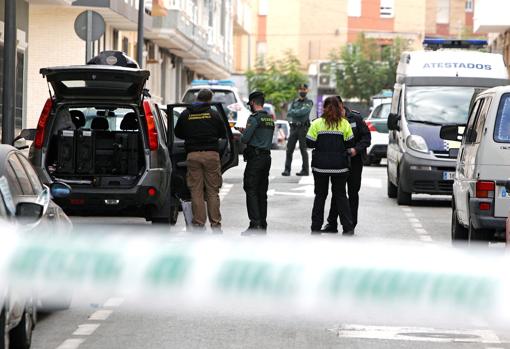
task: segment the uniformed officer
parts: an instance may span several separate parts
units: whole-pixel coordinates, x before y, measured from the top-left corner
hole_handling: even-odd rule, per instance
[[[281,176],[290,176],[293,154],[298,140],[302,158],[302,168],[300,172],[296,173],[297,176],[309,176],[309,163],[306,142],[306,137],[310,123],[310,113],[314,103],[306,97],[308,92],[308,87],[305,83],[298,87],[299,98],[295,99],[290,105],[287,117],[291,127],[287,145],[285,169]]]
[[[242,130],[243,134],[241,138],[242,142],[247,145],[244,154],[245,161],[247,162],[244,174],[244,189],[246,193],[246,201],[248,214],[250,222],[249,227],[243,234],[261,233],[265,233],[267,229],[267,194],[269,182],[269,173],[271,165],[271,159],[270,152],[275,125],[272,118],[263,108],[265,98],[262,92],[256,91],[250,94],[248,103],[253,114],[248,118],[246,130]]]
[[[358,222],[359,194],[361,187],[363,164],[367,156],[367,149],[371,143],[371,134],[367,126],[363,120],[359,112],[353,110],[349,110],[344,104],[340,96],[336,96],[346,111],[347,118],[352,128],[354,136],[354,142],[355,146],[350,150],[351,162],[351,168],[347,183],[349,203],[354,227],[355,228]],[[329,215],[327,220],[328,222],[322,231],[337,233],[337,219],[339,215],[336,203],[336,200],[332,199]]]

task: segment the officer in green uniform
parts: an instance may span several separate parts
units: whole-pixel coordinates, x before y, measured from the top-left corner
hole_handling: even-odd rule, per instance
[[[291,127],[287,145],[285,168],[281,176],[290,176],[291,172],[291,167],[294,150],[298,141],[302,158],[302,167],[300,172],[296,173],[297,176],[309,176],[309,162],[306,141],[306,137],[310,123],[310,113],[314,103],[306,97],[308,92],[308,85],[303,84],[298,87],[299,98],[295,99],[290,105],[287,117]]]
[[[274,122],[272,118],[263,108],[265,98],[263,92],[255,91],[249,95],[249,103],[252,113],[247,122],[247,126],[243,133],[241,140],[247,146],[244,152],[244,158],[247,163],[244,174],[244,189],[246,193],[246,201],[248,214],[250,222],[249,228],[242,234],[245,235],[255,233],[265,233],[267,229],[267,194],[269,182],[269,175],[271,164],[271,158],[270,153],[274,129]]]

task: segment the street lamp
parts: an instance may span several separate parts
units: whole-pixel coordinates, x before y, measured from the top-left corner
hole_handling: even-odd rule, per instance
[[[4,53],[3,57],[4,61],[3,74],[2,115],[2,144],[12,144],[14,139],[15,121],[16,93],[16,47],[17,43],[16,18],[16,0],[5,0],[5,12],[4,19],[5,23],[4,32]]]
[[[137,60],[140,67],[141,68],[143,68],[143,60],[144,38],[144,23],[145,5],[145,1],[143,0],[139,0],[138,24],[137,47]]]

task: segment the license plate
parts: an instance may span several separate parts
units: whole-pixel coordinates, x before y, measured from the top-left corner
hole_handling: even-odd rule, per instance
[[[443,172],[443,180],[454,180],[455,172]]]

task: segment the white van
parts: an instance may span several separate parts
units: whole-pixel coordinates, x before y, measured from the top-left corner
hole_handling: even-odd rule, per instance
[[[508,84],[508,73],[501,55],[474,51],[450,49],[443,49],[435,51],[420,51],[404,53],[398,65],[397,76],[392,102],[391,112],[388,118],[389,140],[387,155],[388,162],[387,173],[388,197],[397,199],[398,205],[411,205],[413,193],[438,194],[451,195],[459,144],[444,141],[439,135],[441,126],[454,124],[465,125],[468,117],[468,111],[472,97],[476,89],[483,89]]]
[[[452,241],[468,240],[489,241],[500,241],[505,239],[505,225],[510,207],[510,85],[487,90],[478,95],[474,101],[466,128],[453,125],[441,127],[441,137],[449,141],[456,141],[462,137],[462,144],[460,148],[453,187],[452,214]]]

